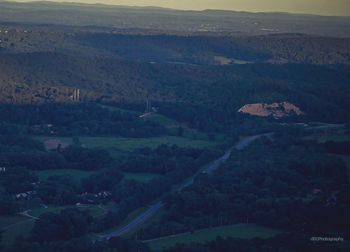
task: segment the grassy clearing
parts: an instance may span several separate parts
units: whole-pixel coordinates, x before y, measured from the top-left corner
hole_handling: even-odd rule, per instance
[[[125,179],[134,180],[138,181],[139,182],[146,183],[156,178],[158,178],[162,175],[151,173],[124,173]]]
[[[85,147],[92,148],[100,148],[114,150],[123,152],[128,151],[132,151],[138,148],[146,147],[155,148],[162,144],[177,145],[180,147],[207,148],[212,148],[222,143],[223,139],[221,138],[215,141],[211,141],[202,139],[194,139],[182,137],[172,136],[163,136],[161,137],[139,138],[132,138],[110,137],[81,137],[79,138],[82,143]],[[69,137],[38,137],[37,139],[41,140],[48,139],[56,139],[68,144],[72,142],[72,139]]]
[[[283,232],[283,231],[260,226],[253,224],[239,224],[235,225],[201,230],[191,234],[188,233],[162,239],[147,242],[154,251],[161,251],[162,249],[169,248],[179,243],[188,244],[193,242],[202,243],[211,241],[216,239],[217,236],[226,237],[230,237],[243,239],[262,238],[267,238],[272,237]]]
[[[48,142],[52,142],[61,143],[63,147],[69,146],[69,145],[73,144],[72,138],[70,137],[62,137],[56,136],[58,137],[48,136],[34,136],[33,138],[43,143],[46,149],[55,149],[54,146],[50,146],[46,143]]]
[[[160,124],[164,126],[165,127],[175,127],[179,126],[179,123],[175,120],[157,113],[152,113],[147,116],[141,119],[144,119],[142,120],[152,121]]]
[[[93,171],[86,171],[70,169],[52,169],[54,170],[49,170],[37,171],[36,174],[38,177],[40,181],[44,181],[48,179],[49,177],[54,176],[68,176],[72,177],[77,180],[83,179],[88,177],[94,173]]]
[[[90,211],[88,212],[92,215],[90,216],[97,217],[104,215],[106,212],[106,210],[102,209],[99,207],[95,205],[91,206],[87,209]]]
[[[160,114],[156,113],[150,113],[150,114],[144,117],[140,118],[140,120],[145,120],[155,122],[160,124],[166,127],[179,125],[179,123],[175,120]],[[136,116],[139,116],[143,114],[144,113],[136,111],[124,109],[112,106],[106,105],[99,105],[102,107],[108,109],[112,111],[123,112],[132,114]]]
[[[103,108],[108,109],[111,111],[115,111],[120,112],[128,113],[136,115],[140,114],[142,113],[132,110],[123,109],[118,107],[107,105],[99,104],[99,106]]]
[[[189,147],[208,148],[212,148],[219,143],[214,141],[196,140],[190,139],[182,137],[170,136],[162,136],[164,137],[140,138],[128,138],[94,137],[82,137],[81,140],[83,144],[90,148],[97,148],[116,149],[122,151],[132,151],[138,148],[146,147],[155,148],[163,144],[173,145],[177,145],[180,147]]]
[[[62,210],[69,207],[69,206],[56,207],[52,206],[48,206],[48,208],[43,208],[45,207],[40,208],[36,208],[28,211],[28,214],[35,217],[39,217],[43,214],[48,213],[58,213]]]

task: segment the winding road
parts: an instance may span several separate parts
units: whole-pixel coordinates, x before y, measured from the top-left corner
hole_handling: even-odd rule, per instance
[[[223,163],[227,161],[231,154],[233,149],[238,150],[242,150],[248,146],[254,141],[259,138],[263,136],[268,136],[266,137],[272,136],[273,133],[266,133],[268,134],[263,134],[245,137],[242,137],[233,147],[226,151],[224,155],[205,166],[197,172],[197,173],[180,184],[175,186],[171,191],[177,192],[181,191],[194,183],[196,177],[203,173],[210,174],[219,168],[220,168]],[[151,205],[143,212],[137,216],[130,222],[126,225],[110,233],[103,235],[99,235],[99,239],[112,239],[110,238],[121,236],[128,233],[132,231],[151,218],[157,211],[163,207],[163,204],[161,200],[158,200],[157,202]]]

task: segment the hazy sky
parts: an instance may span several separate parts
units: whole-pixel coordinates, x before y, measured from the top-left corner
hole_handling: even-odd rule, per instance
[[[91,3],[102,3],[119,5],[142,6],[157,6],[180,9],[190,9],[194,10],[211,9],[216,9],[235,10],[272,12],[277,11],[301,13],[308,13],[328,15],[341,15],[350,16],[350,0],[55,0],[58,1]],[[21,1],[30,1],[28,0],[18,0]]]

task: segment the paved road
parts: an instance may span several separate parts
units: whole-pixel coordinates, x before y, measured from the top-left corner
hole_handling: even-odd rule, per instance
[[[29,213],[30,210],[25,210],[27,211],[24,211],[20,213],[19,214],[26,217],[36,220],[40,219],[39,218],[31,215]]]
[[[100,235],[99,237],[103,239],[109,239],[113,237],[117,237],[125,234],[133,230],[152,217],[163,205],[161,201],[158,202],[150,206],[143,212],[134,219],[128,224],[126,226],[119,228],[121,229],[116,230],[111,233],[104,235]]]
[[[233,149],[241,150],[250,145],[254,141],[259,138],[263,136],[272,136],[272,132],[267,134],[264,134],[246,137],[241,138],[233,147],[226,151],[224,155],[210,163],[204,167],[198,172],[190,178],[178,185],[174,186],[173,191],[181,191],[194,183],[196,177],[202,173],[211,174],[221,166],[230,156]],[[104,235],[100,235],[99,238],[104,239],[109,239],[113,237],[121,236],[135,229],[148,220],[164,205],[160,200],[155,203],[151,205],[143,212],[136,217],[128,224],[108,234]]]
[[[261,137],[272,137],[274,133],[266,133],[264,134],[255,135],[253,136],[243,137],[235,144],[234,148],[238,150],[241,150],[247,147],[254,141]]]

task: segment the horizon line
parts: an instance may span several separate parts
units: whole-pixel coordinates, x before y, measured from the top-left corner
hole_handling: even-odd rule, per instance
[[[153,5],[121,5],[109,3],[97,3],[99,2],[91,3],[87,3],[71,1],[63,1],[41,0],[0,0],[0,2],[22,4],[42,3],[55,4],[77,5],[96,6],[111,6],[115,7],[134,8],[144,8],[153,9],[168,10],[184,12],[201,12],[210,11],[233,12],[240,13],[263,14],[279,14],[292,15],[324,17],[350,18],[350,15],[333,15],[321,14],[297,12],[279,11],[250,11],[246,10],[224,9],[211,8],[197,9],[187,9],[175,8],[165,7]]]

